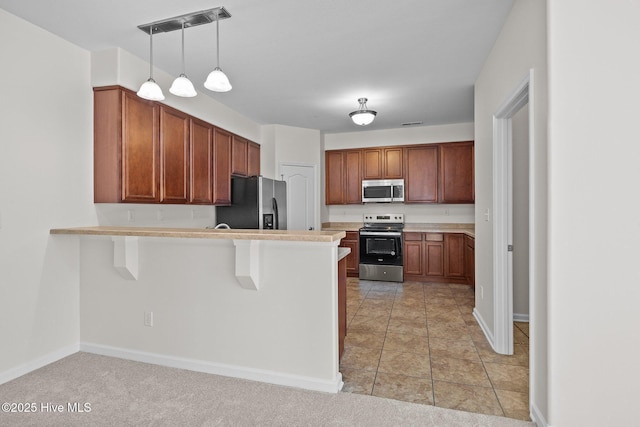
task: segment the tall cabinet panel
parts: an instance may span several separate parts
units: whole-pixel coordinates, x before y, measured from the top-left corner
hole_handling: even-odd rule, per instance
[[[191,173],[190,203],[199,204],[213,204],[213,126],[198,119],[192,118],[190,122],[191,126],[190,131],[190,151]]]
[[[344,182],[345,182],[344,176],[345,166],[343,152],[341,151],[325,151],[325,201],[327,205],[340,204],[344,204],[345,202]]]
[[[467,142],[461,142],[441,144],[440,149],[440,171],[441,175],[440,188],[440,203],[474,203],[474,144],[472,140]]]
[[[425,145],[427,146],[405,147],[405,203],[438,203],[438,145]]]
[[[359,150],[344,151],[344,159],[345,169],[344,173],[345,179],[345,198],[344,202],[347,204],[362,204],[362,172],[361,151]]]
[[[189,137],[189,115],[165,106],[160,106],[160,129],[161,177],[161,203],[179,203],[183,204],[189,201],[190,180]]]
[[[123,95],[122,120],[122,201],[129,202],[158,202],[160,198],[159,172],[158,108],[157,104],[144,100],[133,94],[124,91]]]
[[[213,194],[214,204],[219,205],[227,205],[231,204],[231,158],[232,134],[220,128],[214,128],[214,177],[213,184],[214,190]]]

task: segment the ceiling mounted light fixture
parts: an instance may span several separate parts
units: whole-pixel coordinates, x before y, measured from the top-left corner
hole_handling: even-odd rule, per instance
[[[368,110],[366,104],[368,100],[367,98],[358,98],[359,106],[358,110],[351,112],[349,115],[355,124],[362,126],[366,126],[373,122],[374,119],[378,112],[372,110]]]
[[[182,22],[182,71],[180,75],[174,80],[172,85],[169,90],[173,94],[177,96],[184,97],[193,97],[197,95],[197,93],[191,81],[187,77],[185,73],[185,64],[184,41],[184,22]]]
[[[204,84],[205,88],[217,92],[226,92],[231,91],[232,87],[228,78],[218,65],[220,64],[219,57],[219,21],[217,12],[215,16],[216,28],[216,49],[217,61],[216,68],[208,75],[207,79]]]
[[[154,101],[160,101],[165,99],[164,95],[160,87],[153,78],[153,26],[149,26],[150,46],[150,66],[149,79],[142,84],[137,94],[139,96],[142,98]]]
[[[231,90],[231,86],[228,79],[219,67],[219,36],[218,21],[232,16],[223,6],[210,9],[191,13],[138,26],[139,29],[150,36],[150,76],[137,93],[142,98],[156,101],[160,101],[165,99],[161,89],[153,79],[153,34],[182,30],[182,72],[174,81],[169,91],[175,95],[183,97],[195,97],[197,93],[192,83],[187,77],[185,72],[184,29],[216,22],[218,58],[218,65],[210,75],[205,83],[205,87],[213,91],[224,92]]]

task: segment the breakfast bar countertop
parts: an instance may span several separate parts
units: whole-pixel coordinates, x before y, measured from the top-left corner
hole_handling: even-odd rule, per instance
[[[302,242],[332,242],[341,240],[345,235],[345,231],[317,231],[295,230],[264,230],[242,229],[209,229],[185,228],[139,227],[95,226],[79,227],[50,229],[51,234],[110,236],[154,237],[222,239],[247,240],[297,241]]]

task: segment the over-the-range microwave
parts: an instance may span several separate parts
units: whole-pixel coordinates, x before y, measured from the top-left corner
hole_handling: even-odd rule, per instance
[[[362,203],[379,203],[400,202],[404,202],[404,179],[394,179],[390,180],[362,180]]]

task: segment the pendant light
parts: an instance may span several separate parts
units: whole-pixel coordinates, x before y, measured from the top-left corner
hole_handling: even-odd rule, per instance
[[[174,80],[172,85],[169,90],[173,94],[177,96],[184,97],[195,97],[197,93],[191,81],[187,77],[185,73],[185,65],[184,42],[184,22],[182,22],[182,71],[180,75]]]
[[[219,66],[219,24],[218,13],[215,14],[216,28],[217,66],[208,76],[204,84],[205,88],[217,92],[226,92],[231,91],[232,87],[227,76],[224,73]]]
[[[368,99],[366,98],[358,98],[359,106],[358,110],[351,112],[349,115],[354,123],[361,126],[365,126],[372,123],[377,113],[376,111],[370,110],[367,109],[366,103]]]
[[[154,81],[153,76],[153,26],[149,26],[150,44],[150,76],[148,80],[142,84],[137,94],[139,97],[150,100],[155,101],[160,101],[165,99],[165,98],[159,85]]]

